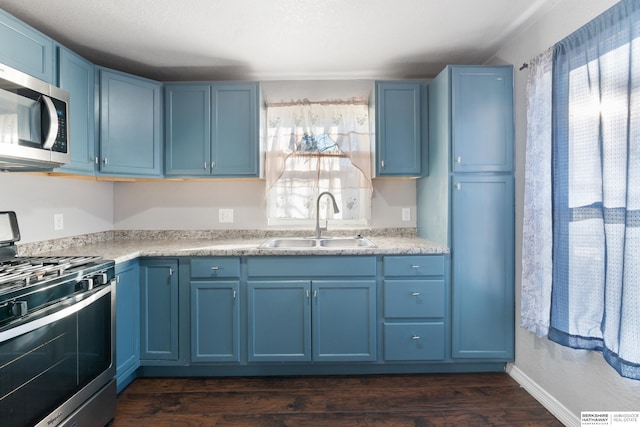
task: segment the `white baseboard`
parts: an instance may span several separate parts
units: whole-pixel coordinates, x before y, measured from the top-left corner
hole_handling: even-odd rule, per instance
[[[513,364],[508,364],[506,370],[507,373],[541,404],[561,422],[568,427],[580,427],[581,423],[580,418],[576,416],[544,389]]]

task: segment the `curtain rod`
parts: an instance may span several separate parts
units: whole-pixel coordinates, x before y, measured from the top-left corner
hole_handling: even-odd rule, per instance
[[[340,99],[317,101],[313,101],[306,98],[295,100],[292,99],[288,101],[265,101],[265,103],[268,107],[279,106],[309,105],[368,105],[368,99],[360,97],[355,97],[347,99]]]

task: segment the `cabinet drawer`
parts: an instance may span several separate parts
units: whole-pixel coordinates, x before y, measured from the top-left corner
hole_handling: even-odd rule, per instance
[[[443,360],[445,356],[445,336],[443,323],[384,323],[384,360],[389,361]]]
[[[444,317],[445,311],[445,286],[443,280],[384,280],[384,316],[388,318],[437,317]]]
[[[376,276],[376,256],[283,256],[281,257],[252,257],[247,260],[248,277],[302,277],[307,278],[321,276],[330,277],[349,276]]]
[[[426,276],[435,275],[440,276],[444,274],[444,257],[441,255],[421,255],[417,256],[385,256],[383,260],[384,276]]]
[[[191,259],[191,278],[206,278],[229,277],[240,277],[240,259],[236,257],[199,257]]]

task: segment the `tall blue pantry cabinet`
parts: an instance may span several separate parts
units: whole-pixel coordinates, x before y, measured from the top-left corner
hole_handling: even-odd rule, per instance
[[[418,236],[449,246],[451,250],[452,316],[452,358],[462,362],[484,360],[508,361],[514,358],[514,189],[513,166],[513,68],[509,66],[448,66],[429,85],[429,176],[418,179],[417,187]]]

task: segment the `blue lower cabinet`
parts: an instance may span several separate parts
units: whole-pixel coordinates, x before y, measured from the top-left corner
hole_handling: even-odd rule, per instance
[[[249,281],[247,284],[248,362],[311,362],[311,308],[310,299],[311,285],[310,281]]]
[[[513,208],[514,204],[513,179],[512,175],[484,175],[466,174],[454,176],[452,197],[453,245],[456,249],[453,254],[452,354],[454,358],[512,360],[514,356],[514,225]]]
[[[376,334],[376,280],[336,280],[286,281],[248,281],[248,335],[249,362],[267,361],[272,362],[308,361],[322,362],[375,361],[377,357]]]
[[[385,361],[416,361],[443,360],[445,357],[445,328],[443,322],[405,322],[401,323],[384,323],[384,357]]]
[[[240,332],[239,289],[240,285],[239,281],[205,281],[201,282],[191,282],[191,313],[191,362],[240,362]]]
[[[313,301],[312,313],[313,361],[373,361],[377,360],[376,341],[376,282],[372,280],[322,281],[312,281]]]
[[[141,342],[141,362],[158,360],[165,361],[179,361],[179,350],[178,333],[179,329],[178,306],[178,261],[171,259],[153,259],[151,260],[141,260],[140,267],[141,302],[140,310],[141,318],[140,332]]]
[[[140,298],[139,265],[138,260],[116,265],[115,270],[117,283],[116,288],[116,383],[118,392],[125,388],[135,377],[135,373],[140,364]]]

